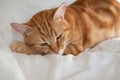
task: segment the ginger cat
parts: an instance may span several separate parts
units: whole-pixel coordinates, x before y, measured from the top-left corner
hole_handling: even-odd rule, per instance
[[[31,20],[26,23],[22,24],[15,23],[11,23],[12,28],[19,32],[20,33],[24,36],[24,43],[20,42],[15,42],[11,45],[11,49],[16,52],[28,54],[49,54],[47,53],[64,54],[62,55],[70,54],[77,55],[84,51],[87,48],[93,47],[97,44],[107,39],[120,36],[120,3],[115,0],[78,0],[68,6],[64,3],[59,7],[48,10],[44,10],[40,12],[33,16]]]

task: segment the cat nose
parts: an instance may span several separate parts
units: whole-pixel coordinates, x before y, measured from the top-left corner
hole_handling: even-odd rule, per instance
[[[59,50],[54,50],[53,52],[57,54],[59,53]]]

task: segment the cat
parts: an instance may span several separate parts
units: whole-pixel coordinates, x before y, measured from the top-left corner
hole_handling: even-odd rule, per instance
[[[60,5],[59,7],[41,11],[36,14],[27,22],[22,24],[18,23],[11,23],[12,28],[18,32],[23,35],[24,39],[24,43],[20,42],[14,42],[11,46],[12,51],[21,53],[30,54],[39,54],[44,55],[50,53],[52,53],[64,55],[71,54],[76,56],[77,55],[84,51],[87,48],[91,48],[95,46],[102,41],[115,37],[119,37],[120,35],[120,3],[115,0],[76,0],[76,1],[68,6],[67,6],[65,2]]]

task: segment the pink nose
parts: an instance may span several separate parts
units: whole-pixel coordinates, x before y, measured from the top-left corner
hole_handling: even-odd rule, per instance
[[[55,50],[54,53],[58,54],[59,52],[59,50]]]

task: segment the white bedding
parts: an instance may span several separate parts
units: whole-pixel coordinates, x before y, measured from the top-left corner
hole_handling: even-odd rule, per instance
[[[68,3],[68,4],[74,1],[75,0],[0,0],[0,80],[120,80],[120,38],[111,39],[103,42],[94,48],[90,49],[83,53],[75,57],[76,56],[69,55],[65,56],[55,55],[48,55],[44,56],[38,55],[29,55],[29,56],[24,54],[14,53],[10,50],[9,46],[12,41],[18,40],[22,41],[22,36],[12,30],[12,29],[9,24],[12,22],[16,22],[20,23],[21,22],[25,22],[31,18],[33,14],[43,9],[48,9],[52,7],[58,6],[64,1]]]

